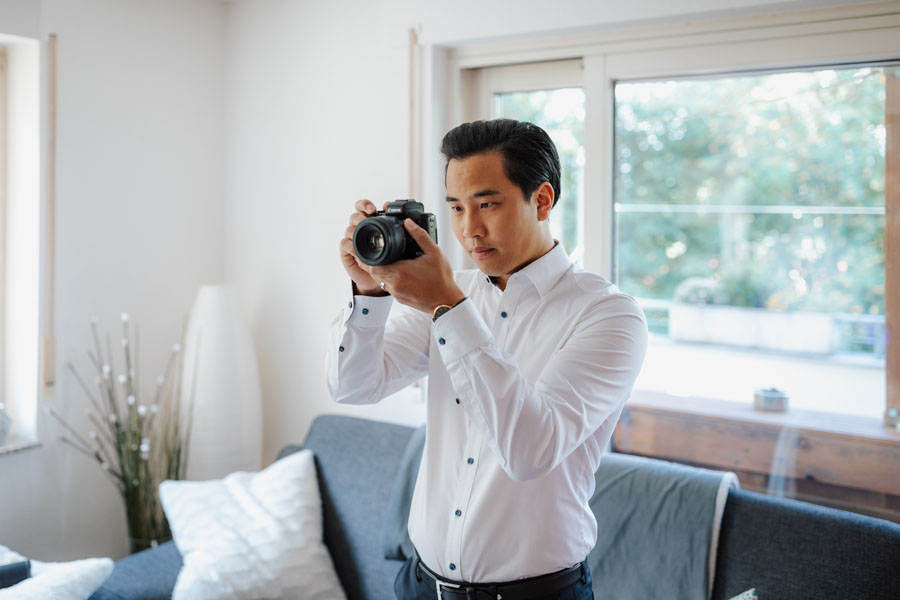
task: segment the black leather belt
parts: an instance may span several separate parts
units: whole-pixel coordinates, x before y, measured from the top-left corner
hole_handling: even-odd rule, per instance
[[[553,596],[580,580],[586,581],[584,562],[554,573],[504,583],[488,584],[479,584],[460,582],[446,579],[433,572],[416,556],[417,569],[434,581],[438,600],[505,600],[537,600]]]

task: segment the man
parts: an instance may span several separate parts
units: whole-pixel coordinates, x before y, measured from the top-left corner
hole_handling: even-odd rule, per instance
[[[360,404],[376,402],[428,374],[426,443],[410,509],[409,534],[417,552],[401,569],[394,586],[399,600],[446,598],[594,598],[585,558],[596,542],[597,524],[587,503],[594,489],[594,475],[644,358],[647,337],[646,322],[636,302],[602,277],[578,270],[550,234],[548,215],[560,196],[560,166],[556,149],[546,133],[536,125],[509,120],[469,122],[448,132],[441,145],[447,161],[446,187],[454,234],[479,269],[454,273],[435,242],[408,218],[403,225],[425,254],[378,268],[362,264],[353,252],[352,235],[357,224],[376,209],[370,201],[359,201],[340,245],[341,260],[354,285],[354,296],[332,325],[328,362],[328,384],[335,401]]]

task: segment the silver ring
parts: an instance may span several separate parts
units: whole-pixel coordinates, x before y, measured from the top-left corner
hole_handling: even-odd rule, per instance
[[[385,283],[386,282],[382,281],[380,283],[380,289],[383,291],[385,291]]]

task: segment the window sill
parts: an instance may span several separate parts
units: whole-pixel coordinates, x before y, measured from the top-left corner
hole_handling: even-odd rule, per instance
[[[851,496],[864,504],[900,511],[900,432],[887,427],[877,419],[793,409],[786,413],[767,413],[754,410],[751,405],[704,398],[677,397],[658,392],[636,390],[627,404],[615,431],[613,443],[617,451],[735,471],[765,488],[770,477],[778,477],[816,487],[825,497],[846,499]]]
[[[15,436],[8,436],[4,443],[0,447],[0,457],[15,454],[40,447],[42,445],[39,441],[27,438],[22,438]]]

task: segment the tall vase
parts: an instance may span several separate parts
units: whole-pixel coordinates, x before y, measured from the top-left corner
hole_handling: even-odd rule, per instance
[[[193,480],[217,479],[235,471],[255,471],[261,469],[262,453],[262,409],[258,366],[249,329],[243,318],[236,291],[229,286],[209,285],[199,289],[189,317],[184,344],[182,390],[182,405],[185,410],[192,409],[186,478]]]

